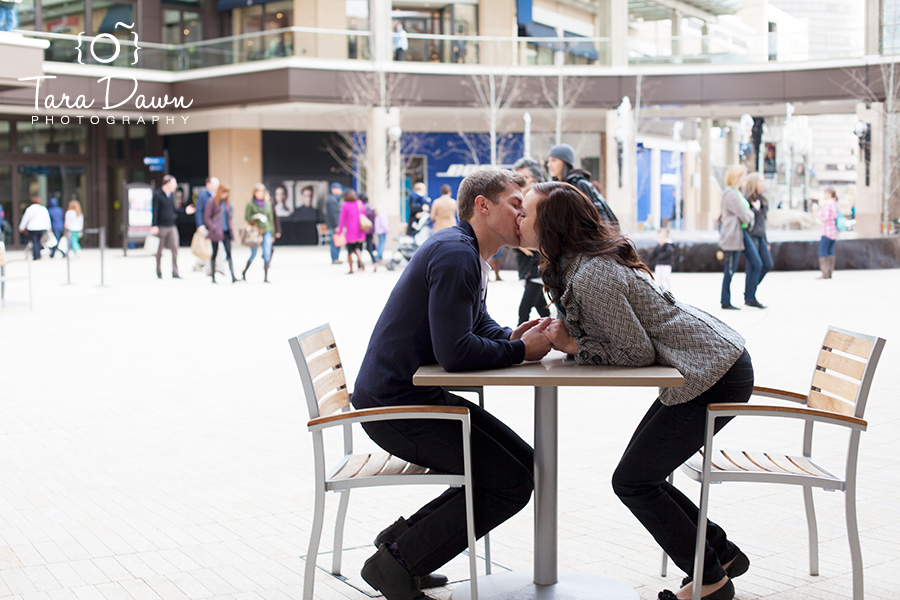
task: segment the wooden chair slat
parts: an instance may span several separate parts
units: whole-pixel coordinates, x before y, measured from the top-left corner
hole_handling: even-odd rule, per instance
[[[335,347],[322,354],[320,354],[307,361],[311,376],[314,380],[325,372],[341,365],[338,349]]]
[[[320,401],[318,405],[319,407],[319,416],[324,417],[329,416],[339,411],[349,405],[349,395],[346,388],[339,390]]]
[[[389,461],[392,457],[390,454],[384,453],[371,454],[369,460],[366,464],[354,477],[368,477],[378,475]]]
[[[798,469],[804,473],[812,476],[830,479],[834,478],[830,474],[820,469],[806,458],[801,456],[786,455],[784,458],[789,461]]]
[[[419,474],[423,474],[428,473],[429,469],[425,467],[412,463],[408,463],[408,466],[404,472],[404,474],[408,474],[412,475]]]
[[[771,460],[770,456],[763,452],[753,451],[744,451],[743,453],[745,457],[758,467],[760,470],[775,473],[792,473],[793,469],[785,468]]]
[[[720,453],[726,461],[730,463],[726,470],[732,471],[734,470],[747,471],[759,471],[760,469],[747,458],[742,451],[721,450]]]
[[[833,331],[828,331],[823,346],[836,349],[842,352],[856,356],[867,360],[873,347],[873,342],[861,339]]]
[[[370,455],[366,454],[355,454],[350,456],[342,469],[338,473],[334,475],[333,479],[346,479],[354,477],[367,462]]]
[[[859,361],[822,349],[817,365],[829,371],[834,371],[857,380],[861,380],[866,366],[864,362]]]
[[[814,373],[812,385],[820,390],[825,391],[845,399],[851,403],[855,403],[859,388],[859,384],[835,376],[825,372],[816,370]]]
[[[853,416],[854,412],[854,408],[853,404],[845,402],[839,399],[815,391],[810,391],[808,407],[823,410],[849,416]]]
[[[391,456],[388,462],[378,474],[381,475],[396,475],[402,473],[409,463],[395,456]]]
[[[327,347],[336,345],[334,337],[330,327],[325,329],[300,340],[300,344],[306,357],[308,358],[317,352]]]
[[[345,383],[344,372],[342,368],[338,368],[324,374],[313,382],[317,398],[323,398],[335,390],[341,388],[345,387]]]

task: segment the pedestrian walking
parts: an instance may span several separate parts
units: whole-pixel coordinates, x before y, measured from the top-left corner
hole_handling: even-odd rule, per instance
[[[408,215],[406,235],[413,236],[417,233],[418,222],[430,201],[427,197],[427,188],[423,182],[418,182],[413,185],[407,200]]]
[[[544,295],[543,286],[540,271],[540,254],[535,250],[524,248],[515,248],[519,279],[524,283],[524,290],[518,310],[518,326],[530,320],[532,308],[536,310],[540,318],[549,317],[550,313],[547,301]]]
[[[21,233],[27,233],[32,244],[33,260],[40,260],[42,247],[41,240],[44,234],[51,229],[51,219],[46,207],[42,205],[40,197],[36,195],[31,197],[31,203],[24,212],[20,221],[19,228]]]
[[[647,264],[653,266],[654,272],[654,277],[659,285],[667,290],[672,291],[672,281],[671,276],[674,263],[675,253],[675,248],[674,244],[670,238],[670,232],[668,228],[661,228],[658,233],[658,244],[649,254],[647,258]]]
[[[719,246],[724,253],[725,262],[721,295],[721,308],[728,310],[739,310],[731,302],[730,284],[739,264],[741,254],[744,254],[746,261],[745,291],[744,296],[746,305],[761,308],[766,308],[756,300],[755,292],[761,265],[758,254],[752,246],[748,231],[753,221],[753,212],[740,190],[745,185],[747,177],[747,168],[741,165],[732,165],[727,171],[725,177],[726,188],[723,193]]]
[[[226,257],[233,283],[237,281],[234,272],[231,248],[232,248],[233,232],[232,220],[233,216],[233,206],[230,200],[230,188],[223,184],[218,184],[214,199],[206,203],[204,211],[204,225],[207,230],[208,238],[212,244],[212,252],[210,263],[212,283],[217,283],[215,278],[216,272],[216,260],[220,242],[225,248]]]
[[[818,254],[821,273],[820,279],[831,279],[835,266],[835,247],[839,234],[837,223],[840,212],[836,192],[833,188],[827,188],[824,193],[825,197],[818,215],[822,224]]]
[[[744,187],[744,194],[754,214],[753,226],[749,229],[750,239],[757,252],[761,262],[761,268],[757,283],[757,288],[767,273],[773,269],[774,264],[766,234],[768,202],[763,193],[765,189],[765,179],[762,174],[755,172],[750,174]]]
[[[156,255],[156,270],[158,279],[162,279],[161,266],[162,253],[164,248],[169,248],[172,255],[172,279],[180,279],[177,263],[177,258],[179,242],[179,234],[175,223],[176,215],[176,210],[174,198],[174,192],[177,187],[177,181],[175,177],[167,174],[163,177],[161,187],[153,192],[152,203],[152,225],[149,233],[159,236],[159,244]]]
[[[378,260],[376,250],[374,223],[376,218],[375,209],[369,202],[368,195],[364,192],[360,192],[359,199],[363,204],[365,215],[371,225],[367,231],[364,230],[365,236],[365,248],[369,255],[373,266],[373,272],[377,269]]]
[[[50,216],[51,222],[51,230],[56,239],[56,243],[50,250],[50,257],[53,258],[57,250],[60,250],[61,255],[64,257],[66,252],[60,248],[60,243],[63,238],[65,229],[64,220],[64,211],[59,205],[58,199],[54,196],[49,199],[47,210]]]
[[[82,208],[78,200],[73,199],[69,203],[65,215],[64,226],[70,240],[70,244],[69,249],[73,256],[78,256],[81,249],[80,242],[84,226],[84,218]]]
[[[386,242],[386,237],[390,230],[389,218],[386,212],[380,208],[375,208],[375,217],[373,230],[375,235],[377,244],[376,251],[377,259],[380,263],[383,259]]]
[[[204,223],[205,219],[205,210],[208,202],[214,198],[218,187],[220,184],[218,177],[211,176],[206,179],[205,186],[200,192],[197,197],[196,206],[196,211],[194,215],[197,232],[204,237],[208,237],[208,232]],[[210,274],[209,261],[198,258],[194,270],[202,270],[208,275]]]
[[[408,49],[408,38],[407,33],[403,27],[402,23],[398,22],[395,26],[392,42],[394,53],[394,61],[405,61],[405,54]]]
[[[594,205],[603,219],[607,222],[618,226],[618,219],[608,205],[605,199],[591,183],[591,173],[583,169],[575,169],[574,165],[576,160],[574,150],[570,144],[559,144],[550,149],[547,163],[547,167],[552,180],[570,183],[580,190]]]
[[[275,220],[273,206],[266,198],[267,191],[264,184],[259,183],[254,186],[253,198],[247,205],[245,212],[245,222],[259,231],[261,238],[262,255],[264,263],[264,282],[269,283],[268,275],[272,253],[273,238],[275,231]],[[247,263],[242,273],[242,280],[246,280],[246,274],[257,254],[258,247],[253,247]]]
[[[332,182],[330,190],[330,194],[326,201],[326,224],[328,228],[332,233],[336,232],[340,218],[343,187],[339,182]],[[330,249],[332,264],[340,264],[340,247],[335,245],[332,234],[330,244]]]
[[[349,274],[354,274],[353,257],[356,257],[358,270],[363,271],[365,267],[362,263],[360,254],[365,237],[365,232],[361,227],[360,215],[365,216],[365,208],[353,190],[347,190],[344,194],[339,223],[336,233],[345,233],[349,267]]]

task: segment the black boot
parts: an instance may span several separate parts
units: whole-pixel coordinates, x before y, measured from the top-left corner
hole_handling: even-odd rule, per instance
[[[401,516],[397,521],[379,533],[374,540],[374,544],[377,548],[382,544],[388,545],[394,542],[404,533],[409,530],[409,526],[405,520]],[[432,573],[420,577],[420,589],[426,589],[445,586],[448,582],[447,576],[436,573]]]
[[[386,600],[425,600],[429,598],[422,593],[417,576],[406,569],[389,551],[387,546],[382,544],[376,553],[366,561],[361,571],[362,578],[371,586],[382,593]]]
[[[250,267],[252,261],[248,261],[242,273],[242,280],[246,282],[246,274]]]
[[[215,269],[215,259],[211,259],[211,264],[210,262],[211,270],[212,283],[217,283],[215,277],[216,272]]]
[[[269,283],[268,276],[268,272],[270,264],[271,261],[267,262],[264,262],[264,281],[265,283]]]
[[[232,279],[232,283],[235,283],[237,280],[234,273],[233,262],[231,258],[228,258],[227,260]]]

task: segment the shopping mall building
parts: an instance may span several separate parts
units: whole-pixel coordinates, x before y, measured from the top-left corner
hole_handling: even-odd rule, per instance
[[[553,143],[569,142],[628,230],[662,226],[701,230],[715,227],[724,169],[739,161],[765,173],[771,203],[785,209],[808,210],[826,187],[835,187],[848,214],[853,206],[861,234],[875,236],[900,213],[896,193],[898,73],[892,74],[898,44],[899,0],[334,0],[0,0],[0,16],[16,21],[13,32],[0,32],[0,201],[6,216],[5,243],[22,244],[16,225],[31,195],[83,203],[88,227],[106,226],[110,245],[121,245],[127,183],[157,183],[166,170],[178,178],[185,198],[195,193],[210,174],[229,184],[240,216],[256,182],[264,181],[282,206],[288,224],[320,210],[331,180],[363,190],[398,223],[404,222],[407,189],[424,180],[432,198],[480,165],[509,165],[525,153],[543,159]],[[306,225],[290,239],[309,242]]]

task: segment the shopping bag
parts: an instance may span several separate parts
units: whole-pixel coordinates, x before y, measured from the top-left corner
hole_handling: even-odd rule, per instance
[[[68,241],[67,237],[64,236],[60,238],[57,247],[57,249],[64,254],[68,253],[69,248]]]
[[[260,246],[261,242],[261,237],[258,228],[248,225],[241,230],[240,237],[242,245],[252,248],[256,248]],[[210,254],[211,256],[211,249]]]
[[[46,230],[41,238],[41,244],[43,248],[53,248],[57,246],[57,240],[55,236],[51,230]]]
[[[149,252],[150,254],[155,255],[159,248],[160,240],[158,236],[150,234],[145,237],[143,249]]]
[[[212,254],[212,245],[209,239],[200,231],[196,231],[192,237],[191,248],[194,255],[199,259],[204,261],[209,259]]]
[[[347,242],[345,233],[333,233],[332,240],[335,247],[341,247],[345,246]]]

